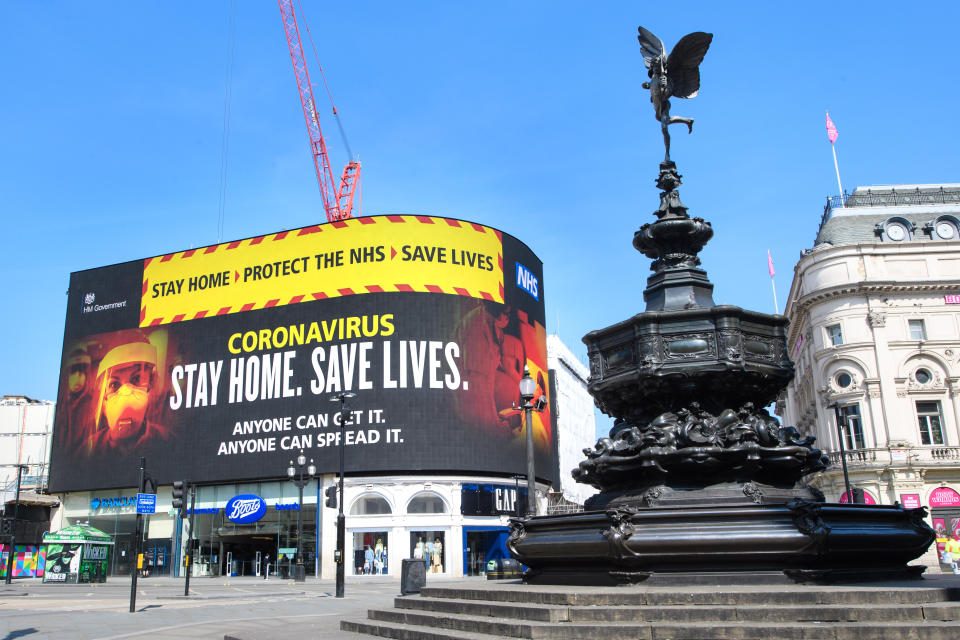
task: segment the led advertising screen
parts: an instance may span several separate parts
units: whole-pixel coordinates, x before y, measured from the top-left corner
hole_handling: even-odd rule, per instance
[[[322,473],[337,471],[341,433],[338,394],[350,392],[342,438],[347,472],[524,473],[525,435],[518,386],[525,364],[537,383],[537,396],[548,394],[542,263],[521,241],[492,228],[453,219],[406,215],[365,217],[303,228],[71,274],[51,466],[51,490],[62,491],[136,486],[140,455],[147,458],[148,473],[160,484],[178,479],[209,483],[284,477],[289,462],[302,449]],[[550,481],[554,437],[549,409],[533,415],[538,474]]]

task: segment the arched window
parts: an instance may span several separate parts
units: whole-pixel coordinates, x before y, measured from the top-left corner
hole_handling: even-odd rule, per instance
[[[424,493],[416,496],[409,502],[407,510],[408,514],[435,514],[446,513],[447,509],[443,500],[439,495],[432,493]]]
[[[352,515],[384,515],[391,514],[392,510],[388,502],[383,498],[377,495],[372,494],[368,494],[357,499],[352,506],[350,513]]]

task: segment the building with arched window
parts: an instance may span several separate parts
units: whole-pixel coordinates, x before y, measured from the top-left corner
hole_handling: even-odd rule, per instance
[[[960,247],[960,184],[860,187],[843,202],[836,198],[827,204],[813,248],[803,252],[797,265],[785,311],[790,320],[789,349],[796,366],[796,376],[778,402],[777,410],[786,422],[813,436],[832,461],[831,467],[811,481],[832,501],[847,501],[842,462],[846,462],[852,493],[866,502],[930,507],[930,524],[938,531],[941,546],[947,533],[960,530]],[[923,560],[936,566],[933,548]]]

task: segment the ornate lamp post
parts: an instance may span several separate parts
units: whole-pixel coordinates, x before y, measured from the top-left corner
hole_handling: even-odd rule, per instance
[[[847,422],[846,414],[842,410],[839,404],[836,403],[831,406],[834,409],[837,427],[841,462],[845,487],[845,494],[849,503],[853,503],[854,499],[849,480],[846,458],[844,440],[844,428]]]
[[[336,584],[335,597],[343,599],[345,590],[345,526],[344,503],[344,434],[347,417],[346,404],[349,399],[356,397],[356,393],[345,391],[329,397],[330,401],[340,403],[340,429],[339,452],[338,489],[339,494],[337,524],[337,545],[335,553],[336,571]]]
[[[311,458],[308,464],[302,449],[296,460],[296,468],[291,460],[287,469],[288,479],[299,489],[299,500],[297,514],[297,560],[294,577],[295,582],[305,582],[305,569],[303,561],[302,536],[303,536],[302,523],[303,488],[311,481],[316,472],[316,466]]]
[[[527,498],[528,506],[527,510],[528,516],[537,516],[536,505],[536,489],[534,455],[534,444],[532,426],[532,412],[534,408],[532,401],[536,391],[536,381],[531,378],[529,369],[525,364],[524,369],[524,376],[518,384],[523,403],[522,408],[525,414],[528,494]]]

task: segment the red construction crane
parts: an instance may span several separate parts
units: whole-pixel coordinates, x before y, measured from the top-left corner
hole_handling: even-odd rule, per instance
[[[344,169],[338,186],[334,179],[325,143],[320,127],[310,79],[305,60],[292,0],[278,0],[308,133],[311,151],[315,164],[318,182],[328,222],[353,218],[354,194],[360,190],[360,163],[350,159]],[[358,197],[357,215],[360,215],[360,205]],[[334,106],[334,116],[338,112]]]

